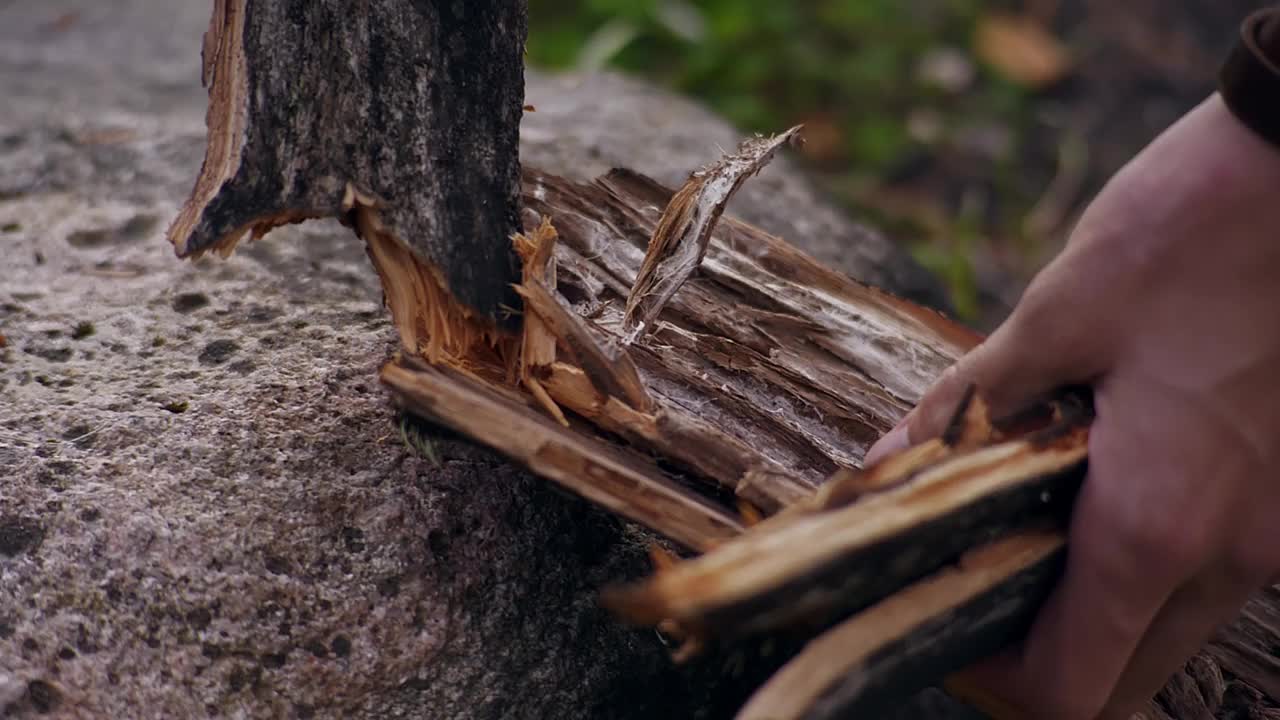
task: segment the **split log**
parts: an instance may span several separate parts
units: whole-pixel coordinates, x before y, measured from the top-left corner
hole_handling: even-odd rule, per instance
[[[620,170],[592,184],[578,184],[528,168],[525,177],[526,231],[536,233],[544,217],[553,218],[558,235],[554,255],[558,276],[555,301],[528,302],[535,290],[523,288],[527,303],[540,311],[538,324],[560,327],[564,353],[544,371],[541,382],[559,407],[661,459],[674,480],[735,515],[742,500],[768,516],[806,497],[836,470],[856,468],[869,445],[902,416],[931,379],[971,343],[972,334],[925,310],[826,270],[782,241],[737,221],[727,220],[711,243],[703,270],[668,303],[648,335],[623,350],[626,331],[623,308],[653,232],[672,193],[639,175]],[[514,349],[463,363],[475,375],[504,382],[515,374],[501,363]],[[631,383],[607,355],[625,358],[643,382],[651,408],[640,410],[630,391],[609,391]],[[683,533],[678,524],[664,523],[631,516],[669,538]],[[487,429],[485,443],[496,444],[497,434],[522,432],[515,424]],[[397,374],[391,384],[401,396],[408,390],[411,377]],[[703,548],[723,538],[704,538],[689,547]]]
[[[1217,633],[1206,649],[1206,654],[1233,675],[1271,698],[1276,707],[1280,707],[1280,585],[1265,589],[1254,596],[1234,622]]]
[[[677,192],[623,169],[585,185],[517,164],[515,140],[522,98],[518,69],[525,21],[519,2],[450,3],[374,0],[354,16],[329,0],[300,8],[218,0],[206,45],[205,82],[210,85],[210,147],[196,187],[169,234],[180,256],[230,250],[250,230],[255,239],[278,224],[327,215],[343,220],[365,241],[402,341],[402,354],[385,366],[381,379],[400,405],[493,447],[564,487],[702,556],[670,565],[643,584],[606,593],[606,601],[627,617],[671,630],[695,647],[767,633],[814,640],[747,706],[788,717],[823,717],[878,706],[936,680],[1015,637],[1031,618],[1060,565],[1063,521],[1085,471],[1089,405],[1066,392],[1027,415],[989,423],[979,399],[969,398],[946,435],[865,470],[860,465],[868,446],[901,418],[939,374],[979,340],[976,335],[940,315],[829,271],[785,242],[723,214],[736,188],[796,133],[747,142],[734,157],[698,172]]]

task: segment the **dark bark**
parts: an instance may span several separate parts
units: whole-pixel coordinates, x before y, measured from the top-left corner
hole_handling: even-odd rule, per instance
[[[812,642],[756,694],[738,717],[742,720],[818,720],[859,717],[884,717],[907,698],[955,670],[992,654],[1020,638],[1061,571],[1065,554],[1063,538],[1055,533],[1039,533],[1013,537],[969,553],[954,568],[903,590],[887,601],[834,628]]]
[[[1265,693],[1280,707],[1280,585],[1265,589],[1254,596],[1234,622],[1221,630],[1206,648],[1206,654],[1234,676]]]
[[[523,53],[526,31],[525,4],[520,0],[368,0],[354,4],[340,0],[218,0],[204,45],[204,82],[210,89],[210,148],[192,196],[169,232],[180,257],[231,248],[248,230],[259,236],[274,225],[311,218],[348,216],[356,203],[372,205],[389,233],[443,273],[446,288],[464,304],[492,317],[519,303],[508,286],[517,279],[510,237],[518,228],[518,130],[523,108]]]
[[[1183,720],[1214,720],[1214,708],[1209,707],[1211,698],[1206,698],[1196,681],[1184,670],[1180,669],[1172,675],[1154,701],[1171,716]],[[1221,703],[1221,696],[1218,696],[1217,703]]]
[[[749,533],[730,554],[715,552],[677,572],[660,573],[651,586],[610,593],[606,599],[635,620],[655,622],[672,617],[719,637],[782,631],[795,626],[821,628],[868,607],[951,562],[967,550],[1028,525],[1066,516],[1085,470],[1073,447],[1062,455],[1061,467],[1009,475],[1007,481],[973,492],[979,485],[942,463],[904,486],[865,499],[849,508],[798,519],[774,531]],[[793,548],[785,555],[768,551],[772,546]],[[1005,472],[990,465],[982,470],[994,476]],[[765,568],[771,573],[767,583],[758,579]],[[752,578],[750,583],[737,581],[739,576]]]

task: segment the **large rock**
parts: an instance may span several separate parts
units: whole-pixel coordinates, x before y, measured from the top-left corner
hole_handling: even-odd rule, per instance
[[[658,636],[620,627],[594,604],[598,586],[645,571],[642,541],[634,531],[483,451],[445,437],[434,439],[435,461],[421,442],[407,443],[374,375],[396,342],[361,244],[333,222],[281,229],[229,259],[179,263],[161,237],[202,162],[205,99],[198,83],[199,46],[210,13],[207,2],[49,0],[0,7],[0,335],[0,714],[127,718],[246,717],[594,718],[714,715],[705,678],[671,671]],[[690,103],[619,77],[547,78],[531,75],[524,148],[526,162],[582,178],[625,164],[672,183],[738,140],[738,133]],[[940,288],[885,239],[842,217],[784,160],[745,190],[734,210],[803,244],[853,275],[937,304]]]

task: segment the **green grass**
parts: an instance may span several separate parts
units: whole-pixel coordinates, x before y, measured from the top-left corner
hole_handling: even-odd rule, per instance
[[[999,235],[1016,235],[1021,211],[1033,201],[1019,184],[1016,164],[1029,112],[1027,93],[973,63],[977,78],[967,90],[956,94],[930,84],[916,71],[926,54],[943,46],[967,51],[976,19],[990,2],[982,0],[695,0],[530,0],[530,61],[536,66],[557,69],[617,69],[643,76],[705,102],[745,132],[775,132],[801,121],[809,125],[811,138],[821,130],[824,139],[808,162],[833,193],[854,210],[886,212],[875,199],[916,157],[949,157],[967,127],[998,125],[1013,139],[1003,156],[974,171],[1017,209],[993,223],[962,218],[960,210],[943,208],[944,223],[917,223],[910,217],[897,217],[895,236],[947,282],[959,313],[970,317],[977,311],[970,255],[976,245]],[[941,120],[941,133],[935,141],[912,138],[906,119],[924,112]]]
[[[399,438],[403,446],[412,453],[427,460],[434,467],[441,466],[441,460],[433,438],[429,433],[429,426],[417,419],[407,414],[401,414],[396,423],[396,427]]]

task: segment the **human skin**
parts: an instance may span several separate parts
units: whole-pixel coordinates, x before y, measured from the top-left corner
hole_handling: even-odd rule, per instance
[[[1068,383],[1092,386],[1098,413],[1089,440],[1089,471],[1072,516],[1066,572],[1022,643],[973,670],[967,679],[1034,717],[1068,720],[1128,718],[1257,591],[1280,573],[1280,193],[1280,151],[1239,123],[1216,93],[1174,124],[1119,172],[1088,207],[1061,253],[1037,275],[1006,322],[944,375],[906,419],[871,449],[867,462],[940,433],[963,390],[973,382],[997,411],[1013,409]]]

